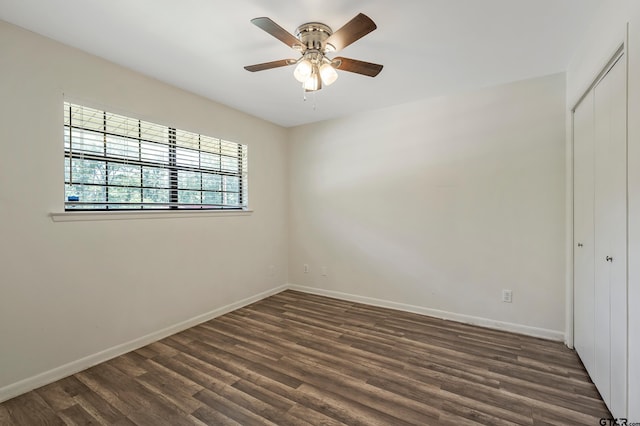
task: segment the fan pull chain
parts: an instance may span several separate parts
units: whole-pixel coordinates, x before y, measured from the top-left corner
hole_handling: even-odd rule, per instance
[[[316,93],[318,91],[313,91],[311,97],[312,95],[313,105],[313,110],[316,111],[317,104],[317,100]],[[306,102],[307,100],[307,92],[304,88],[304,85],[303,88],[303,102]]]

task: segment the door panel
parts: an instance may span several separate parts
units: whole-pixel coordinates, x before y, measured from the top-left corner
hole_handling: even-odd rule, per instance
[[[590,375],[594,376],[595,350],[594,329],[595,325],[594,314],[594,111],[593,92],[590,92],[575,110],[574,115],[574,261],[574,345],[582,361]]]
[[[594,90],[595,132],[595,204],[594,213],[595,245],[595,261],[594,265],[595,277],[595,334],[595,366],[593,380],[605,402],[609,407],[610,397],[610,350],[611,346],[610,331],[610,263],[605,260],[611,253],[609,238],[606,228],[610,221],[607,206],[612,203],[608,174],[610,160],[608,156],[608,142],[611,124],[610,109],[610,79],[606,76]]]
[[[612,204],[609,208],[609,221],[606,232],[610,236],[611,256],[613,260],[609,266],[611,270],[610,293],[611,315],[611,411],[618,417],[626,417],[627,387],[627,244],[627,128],[626,69],[625,57],[622,57],[608,75],[611,80],[611,102],[610,106],[611,118],[610,125],[609,154],[608,158],[612,167],[609,177]]]
[[[624,417],[626,413],[627,329],[627,263],[626,250],[627,222],[626,123],[626,64],[623,56],[594,89],[595,139],[595,206],[594,211],[595,245],[595,369],[594,382],[615,417]]]

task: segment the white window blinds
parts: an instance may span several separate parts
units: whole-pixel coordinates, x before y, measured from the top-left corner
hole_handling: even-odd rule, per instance
[[[65,102],[64,107],[65,187],[65,210],[170,209],[241,209],[247,207],[247,146],[240,144]]]

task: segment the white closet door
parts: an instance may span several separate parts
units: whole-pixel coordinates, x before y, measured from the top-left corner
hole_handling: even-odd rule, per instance
[[[574,111],[574,258],[574,346],[587,370],[592,377],[594,376],[595,348],[594,329],[595,325],[594,278],[594,107],[593,92],[590,92],[582,101]]]
[[[626,160],[627,156],[626,133],[626,64],[623,56],[594,89],[595,137],[595,202],[594,216],[595,234],[595,369],[594,381],[607,404],[615,417],[626,417],[627,329],[627,180]]]

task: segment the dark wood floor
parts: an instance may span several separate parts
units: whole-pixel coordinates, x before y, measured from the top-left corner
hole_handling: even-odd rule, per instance
[[[574,352],[559,343],[401,312],[291,291],[286,291],[26,394],[0,404],[0,425],[80,424],[141,425],[242,425],[265,424],[288,425],[409,425],[450,424],[597,425],[599,419],[610,415]]]

